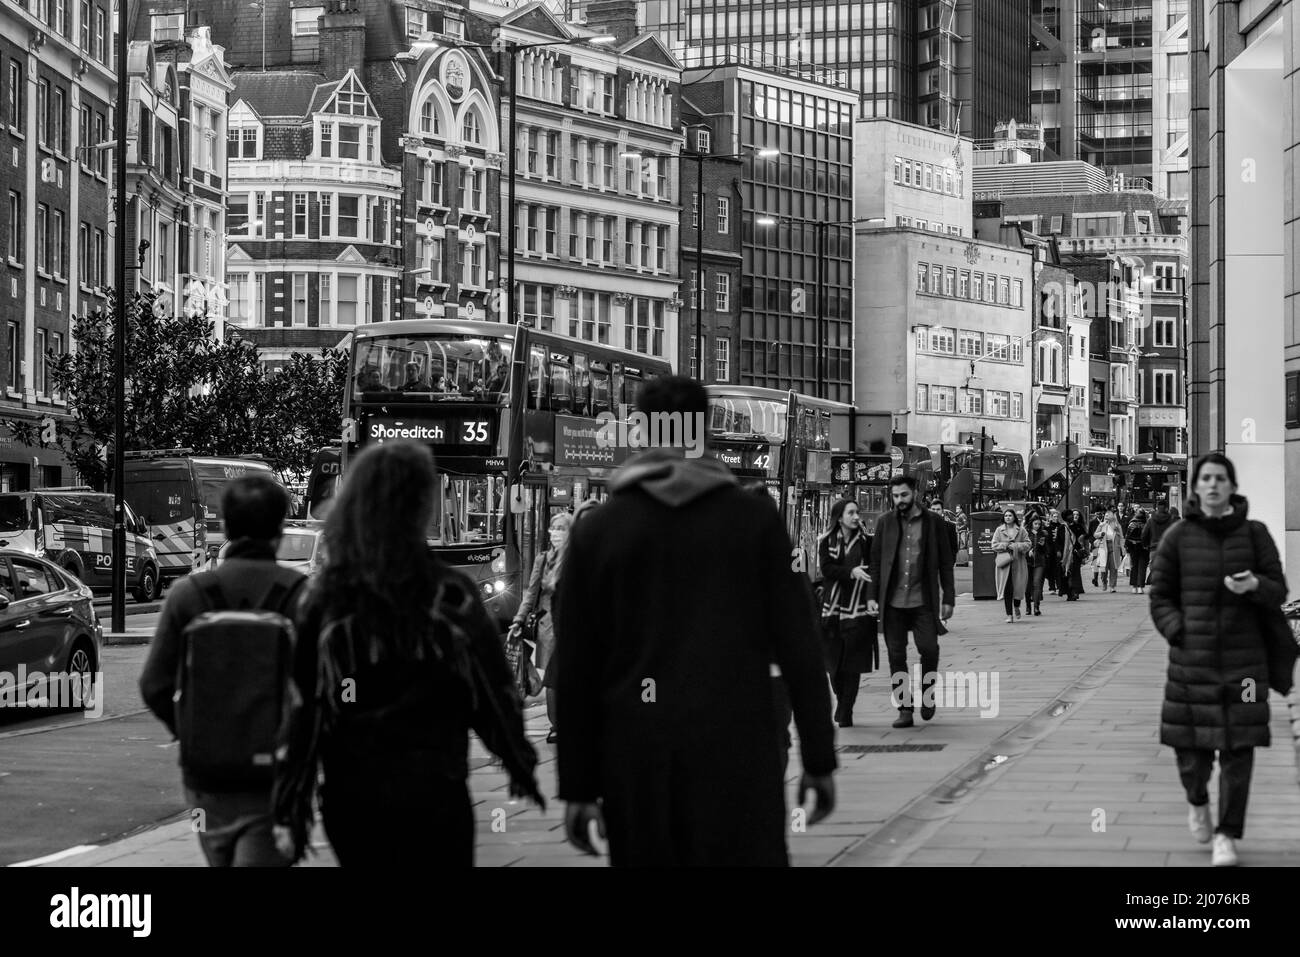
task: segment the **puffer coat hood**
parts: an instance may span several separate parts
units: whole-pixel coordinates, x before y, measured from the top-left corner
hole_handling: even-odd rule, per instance
[[[1234,749],[1269,745],[1268,668],[1261,608],[1284,601],[1287,588],[1278,553],[1265,525],[1250,521],[1248,501],[1242,496],[1231,497],[1232,512],[1220,517],[1206,516],[1197,501],[1188,500],[1184,519],[1172,524],[1161,540],[1151,569],[1150,608],[1154,624],[1170,644],[1168,673],[1161,716],[1161,742],[1177,748]],[[1252,570],[1260,582],[1256,591],[1237,596],[1224,585],[1225,577]]]

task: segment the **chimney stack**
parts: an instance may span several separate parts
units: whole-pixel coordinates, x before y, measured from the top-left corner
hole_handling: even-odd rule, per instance
[[[320,67],[329,80],[339,80],[352,68],[360,77],[363,71],[365,47],[365,18],[360,9],[358,0],[327,0],[325,11],[320,21]]]
[[[619,46],[638,36],[637,17],[637,0],[594,0],[587,6],[587,29],[614,36]]]

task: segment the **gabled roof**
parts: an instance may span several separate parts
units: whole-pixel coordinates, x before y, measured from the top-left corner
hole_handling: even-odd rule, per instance
[[[262,117],[281,116],[305,117],[309,112],[315,91],[321,86],[332,88],[338,84],[325,84],[322,76],[316,73],[297,71],[277,71],[236,73],[231,77],[236,87],[230,96],[232,104],[242,99]]]
[[[516,10],[500,22],[545,36],[549,36],[558,39],[569,39],[574,35],[563,23],[543,2],[536,1]]]
[[[314,91],[306,113],[309,115],[328,110],[332,103],[336,103],[332,112],[339,112],[335,99],[341,94],[347,96],[360,96],[365,98],[365,111],[359,114],[349,109],[349,115],[361,115],[371,118],[377,118],[378,114],[368,93],[354,70],[350,70],[342,79],[318,85]]]
[[[653,34],[646,34],[631,39],[617,48],[623,55],[634,57],[640,60],[680,70],[682,66],[658,36]]]

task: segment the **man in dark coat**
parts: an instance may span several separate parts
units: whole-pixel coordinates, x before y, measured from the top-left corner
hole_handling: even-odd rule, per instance
[[[907,637],[910,630],[921,660],[923,695],[921,718],[928,721],[936,714],[931,696],[939,661],[938,635],[941,624],[952,616],[955,599],[953,556],[949,537],[942,518],[921,509],[915,500],[915,479],[901,474],[891,479],[890,492],[895,509],[879,519],[872,545],[870,577],[867,587],[868,613],[880,615],[887,648],[893,692],[899,702],[899,718],[892,724],[896,729],[914,725],[907,660]]]
[[[554,604],[559,679],[557,689],[559,798],[568,802],[565,827],[571,844],[595,854],[588,833],[593,821],[608,839],[612,866],[788,865],[785,837],[790,825],[784,801],[779,720],[769,666],[776,661],[788,690],[802,750],[801,801],[811,787],[819,798],[806,823],[817,823],[834,807],[834,756],[830,698],[811,589],[776,509],[740,487],[725,465],[709,456],[688,459],[680,447],[644,450],[612,476],[608,501],[572,530]],[[642,387],[637,408],[648,415],[681,413],[704,427],[708,397],[698,381],[666,375]]]
[[[1144,525],[1142,533],[1142,544],[1145,548],[1148,555],[1153,559],[1158,549],[1162,537],[1172,524],[1175,519],[1171,513],[1167,502],[1162,501],[1156,506],[1156,510]]]
[[[1150,608],[1153,622],[1171,646],[1161,721],[1160,742],[1175,749],[1177,766],[1189,803],[1189,828],[1203,844],[1211,840],[1208,785],[1217,751],[1220,767],[1219,823],[1214,837],[1213,862],[1218,867],[1237,863],[1234,841],[1242,836],[1255,748],[1270,744],[1266,637],[1259,610],[1285,601],[1287,588],[1277,549],[1263,523],[1248,521],[1248,501],[1237,494],[1233,463],[1217,452],[1197,461],[1185,518],[1163,536],[1151,571]]]

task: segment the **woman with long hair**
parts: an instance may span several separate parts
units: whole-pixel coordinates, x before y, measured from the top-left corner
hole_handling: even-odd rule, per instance
[[[1021,606],[1025,596],[1028,582],[1028,571],[1027,556],[1030,549],[1030,541],[1025,529],[1021,527],[1019,517],[1014,509],[1008,508],[1003,513],[1003,524],[993,533],[991,547],[998,557],[995,575],[998,598],[1003,599],[1008,623],[1012,623],[1021,619]]]
[[[1083,568],[1091,549],[1091,540],[1081,512],[1076,509],[1070,512],[1066,524],[1066,540],[1063,556],[1065,571],[1067,601],[1076,601],[1083,592],[1082,578]]]
[[[291,726],[288,757],[276,775],[275,806],[280,840],[301,858],[311,822],[311,801],[318,768],[323,769],[322,812],[326,833],[341,865],[379,866],[415,861],[422,866],[473,866],[475,822],[468,788],[468,736],[471,729],[503,763],[511,779],[510,792],[543,803],[534,776],[536,754],[524,735],[522,709],[497,631],[472,582],[434,557],[426,546],[440,480],[428,447],[401,440],[370,447],[352,462],[326,526],[327,563],[300,606],[294,672],[304,701]]]
[[[1114,511],[1107,510],[1102,521],[1098,526],[1094,534],[1097,550],[1097,562],[1098,576],[1103,577],[1100,586],[1104,592],[1108,588],[1111,593],[1115,593],[1118,579],[1118,573],[1125,554],[1124,531]]]
[[[1028,563],[1030,574],[1028,598],[1026,613],[1041,617],[1041,605],[1044,586],[1048,570],[1056,562],[1054,537],[1046,522],[1040,514],[1034,513],[1029,517],[1027,532],[1031,547],[1028,556]]]
[[[520,634],[530,615],[537,611],[536,627],[533,636],[536,641],[535,665],[543,674],[543,685],[546,690],[547,716],[551,724],[546,743],[556,743],[558,736],[555,713],[554,688],[554,676],[550,674],[554,654],[555,636],[552,615],[552,603],[563,562],[568,535],[575,516],[568,512],[560,512],[552,517],[548,526],[549,548],[535,557],[529,582],[509,630],[509,636]]]
[[[839,727],[852,727],[852,712],[858,694],[861,674],[875,670],[879,660],[878,636],[875,619],[867,613],[866,595],[872,538],[863,532],[858,504],[852,500],[842,499],[832,504],[829,528],[819,538],[818,548],[820,572],[826,585],[823,590],[822,620],[826,666],[837,702],[834,717]]]
[[[1144,593],[1148,572],[1149,551],[1143,540],[1143,531],[1149,518],[1143,509],[1138,508],[1130,518],[1125,531],[1125,547],[1130,561],[1129,578],[1132,594]]]

